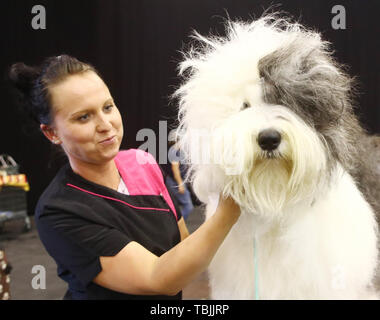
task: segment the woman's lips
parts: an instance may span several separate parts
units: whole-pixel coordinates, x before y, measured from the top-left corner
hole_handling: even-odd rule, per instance
[[[108,145],[112,144],[116,142],[116,136],[112,136],[112,137],[105,139],[99,142],[99,144],[104,145]]]

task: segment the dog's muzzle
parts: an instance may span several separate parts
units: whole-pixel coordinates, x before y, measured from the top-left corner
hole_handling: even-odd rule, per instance
[[[281,141],[281,135],[277,130],[273,129],[266,129],[262,131],[261,131],[258,136],[257,141],[261,149],[265,151],[272,151],[274,150],[280,145]]]

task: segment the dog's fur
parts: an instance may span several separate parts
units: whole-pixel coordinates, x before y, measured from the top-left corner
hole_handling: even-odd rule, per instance
[[[206,217],[213,215],[219,194],[232,196],[241,208],[242,214],[218,251],[209,268],[211,296],[216,299],[252,299],[258,297],[264,299],[356,299],[377,298],[373,283],[378,256],[375,210],[379,210],[379,172],[375,170],[375,160],[370,160],[366,134],[356,118],[353,108],[354,83],[342,66],[334,60],[329,43],[321,39],[320,34],[273,13],[250,23],[228,21],[226,25],[227,37],[204,37],[195,32],[194,41],[180,65],[180,73],[185,79],[175,94],[179,101],[179,126],[177,132],[180,144],[191,165],[189,178],[199,199],[207,204]],[[281,133],[281,145],[272,152],[262,151],[257,143],[258,133],[272,127]],[[258,265],[254,265],[254,254]]]

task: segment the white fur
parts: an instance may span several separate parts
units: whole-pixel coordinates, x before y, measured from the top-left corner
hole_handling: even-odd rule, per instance
[[[255,299],[254,261],[253,244],[255,237],[258,260],[258,286],[260,299],[370,299],[378,297],[370,287],[377,261],[376,234],[376,222],[369,206],[363,198],[350,177],[339,168],[336,173],[336,184],[327,191],[322,192],[312,206],[308,201],[283,212],[287,219],[276,220],[261,218],[244,211],[218,251],[209,268],[209,274],[212,299]],[[216,202],[210,202],[207,218],[213,215]]]
[[[242,214],[218,251],[209,268],[211,295],[213,299],[254,299],[254,282],[258,280],[259,298],[266,299],[362,299],[377,297],[371,287],[377,261],[377,227],[373,212],[359,191],[350,175],[336,162],[331,171],[327,163],[328,144],[310,123],[306,123],[296,114],[284,106],[265,104],[262,94],[263,90],[258,69],[258,60],[286,43],[291,43],[297,33],[305,32],[309,46],[317,46],[321,41],[317,33],[306,33],[298,24],[292,24],[282,31],[264,17],[248,25],[236,24],[230,28],[228,39],[207,39],[197,34],[197,38],[206,44],[202,54],[192,49],[181,66],[181,71],[190,70],[189,79],[175,92],[180,99],[180,126],[177,132],[181,146],[191,164],[191,177],[195,191],[200,200],[208,204],[207,219],[213,214],[216,204],[213,196],[221,194],[232,196],[242,209]],[[258,132],[272,127],[280,132],[282,137],[281,143],[270,160],[257,144]],[[258,262],[258,279],[254,278],[254,238],[256,242]],[[296,55],[291,63],[298,64],[302,53]],[[315,69],[333,68],[322,62]],[[250,107],[242,110],[243,102],[248,102]]]

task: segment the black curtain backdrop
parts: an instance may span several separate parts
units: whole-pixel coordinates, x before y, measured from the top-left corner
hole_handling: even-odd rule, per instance
[[[357,77],[361,85],[358,101],[358,116],[371,134],[380,133],[379,57],[380,49],[379,30],[380,2],[376,0],[354,1],[288,0],[284,1],[242,0],[80,0],[75,1],[61,0],[16,1],[6,0],[1,2],[0,37],[1,50],[0,71],[0,94],[1,98],[0,129],[0,152],[12,155],[20,165],[21,172],[27,175],[31,188],[28,197],[29,214],[33,214],[37,200],[64,161],[64,156],[49,143],[39,131],[38,126],[30,122],[24,114],[18,110],[11,96],[11,91],[6,79],[7,70],[12,63],[22,61],[28,64],[39,64],[44,57],[66,53],[92,64],[99,70],[110,89],[123,117],[125,134],[122,148],[136,148],[144,142],[136,141],[136,133],[143,128],[151,128],[158,135],[159,121],[167,121],[170,130],[176,123],[176,105],[168,99],[179,83],[176,67],[181,58],[180,51],[188,46],[190,33],[194,29],[202,34],[215,33],[224,34],[223,19],[227,17],[248,20],[259,16],[272,5],[282,4],[275,8],[288,12],[304,24],[320,31],[326,40],[332,41],[338,61],[349,66],[350,74]],[[38,4],[46,8],[46,30],[35,30],[30,26],[33,16],[31,8]],[[334,15],[330,10],[338,4],[346,8],[346,30],[334,30],[330,24]]]

